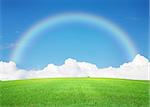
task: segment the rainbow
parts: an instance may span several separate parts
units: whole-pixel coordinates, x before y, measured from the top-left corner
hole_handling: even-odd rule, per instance
[[[61,14],[53,16],[51,16],[41,21],[34,25],[25,32],[17,42],[17,46],[14,49],[11,55],[11,60],[17,63],[19,63],[22,57],[22,55],[27,47],[31,42],[35,38],[37,37],[39,33],[43,31],[44,29],[51,28],[62,23],[70,21],[82,21],[87,23],[90,24],[97,26],[98,28],[102,28],[102,27],[112,33],[112,36],[123,46],[127,53],[129,58],[131,59],[132,58],[137,54],[137,51],[135,46],[133,42],[129,37],[128,34],[121,30],[121,28],[120,28],[113,23],[102,17],[96,16],[91,15],[82,13],[68,13],[64,14]]]

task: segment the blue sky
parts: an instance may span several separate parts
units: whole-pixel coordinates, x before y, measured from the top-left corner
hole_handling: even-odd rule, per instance
[[[16,41],[20,38],[25,31],[36,23],[45,18],[56,14],[68,12],[74,13],[75,12],[82,12],[95,15],[104,17],[116,24],[129,34],[131,39],[135,44],[138,50],[138,52],[148,58],[148,0],[85,0],[52,0],[1,0],[1,31],[0,38],[1,36],[0,53],[0,60],[5,61],[10,61],[10,56],[15,46]],[[65,59],[70,57],[76,59],[80,61],[85,61],[96,64],[98,67],[117,66],[121,64],[130,60],[126,58],[123,49],[120,49],[119,45],[110,37],[108,33],[103,30],[99,31],[83,24],[79,23],[74,23],[70,25],[59,26],[52,30],[47,30],[41,34],[40,34],[39,38],[36,38],[29,48],[24,54],[22,61],[18,66],[24,68],[40,68],[45,66],[49,63],[62,64]],[[97,36],[99,35],[107,35],[105,36]]]

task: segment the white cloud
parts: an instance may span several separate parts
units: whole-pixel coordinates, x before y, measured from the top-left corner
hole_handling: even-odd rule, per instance
[[[149,62],[146,58],[140,55],[137,55],[132,62],[126,63],[122,65],[118,68],[109,67],[107,68],[97,68],[97,66],[93,64],[85,62],[77,62],[76,60],[68,58],[63,65],[59,66],[51,64],[48,65],[48,66],[41,70],[30,70],[30,71],[19,69],[17,68],[15,63],[13,62],[0,62],[0,80],[15,80],[20,79],[39,78],[45,78],[64,77],[94,77],[119,78],[129,79],[144,80],[148,80],[149,78],[148,74],[150,74],[150,72],[148,69],[150,63]]]

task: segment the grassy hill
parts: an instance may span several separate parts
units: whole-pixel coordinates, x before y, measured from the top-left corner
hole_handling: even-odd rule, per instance
[[[0,84],[0,94],[1,96],[0,101],[1,107],[148,107],[149,95],[148,90],[149,92],[149,81],[124,80],[120,79],[114,79],[83,78],[56,78],[54,79],[37,79],[27,80],[5,81],[1,81]]]

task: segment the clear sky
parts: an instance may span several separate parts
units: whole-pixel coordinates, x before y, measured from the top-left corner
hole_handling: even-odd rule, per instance
[[[148,8],[148,0],[85,0],[24,0],[1,0],[1,17],[0,21],[1,25],[0,27],[1,31],[0,38],[1,38],[0,49],[0,60],[5,61],[10,61],[10,57],[16,45],[17,40],[21,37],[23,33],[27,31],[30,27],[44,19],[48,17],[53,15],[58,14],[69,12],[73,13],[76,12],[81,12],[98,16],[101,16],[109,20],[114,23],[124,31],[127,32],[137,48],[139,54],[143,55],[148,58]],[[94,27],[88,26],[82,23],[78,23],[72,22],[72,23],[61,25],[54,28],[45,30],[45,32],[41,32],[39,37],[35,39],[33,43],[29,44],[29,48],[25,50],[25,52],[23,55],[21,63],[16,64],[22,68],[41,68],[45,66],[49,63],[53,63],[59,65],[63,63],[66,58],[72,58],[76,59],[80,61],[85,61],[96,64],[98,67],[117,66],[123,63],[131,60],[126,57],[124,50],[119,45],[111,36],[111,34],[102,29],[98,30]]]

